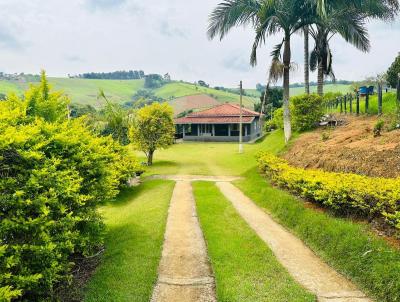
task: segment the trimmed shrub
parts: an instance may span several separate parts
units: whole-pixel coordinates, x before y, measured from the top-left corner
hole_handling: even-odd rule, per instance
[[[305,95],[293,97],[291,99],[291,105],[293,126],[296,130],[300,131],[304,131],[312,129],[317,125],[324,113],[323,99],[319,96],[315,94]]]
[[[370,219],[382,217],[390,225],[400,231],[400,178],[395,179],[375,178],[368,177],[355,174],[327,172],[319,170],[307,170],[290,166],[286,161],[268,153],[263,153],[258,157],[259,167],[262,172],[268,176],[278,185],[298,194],[307,199],[313,200],[336,211],[344,213],[349,212],[364,216],[366,218]]]
[[[43,91],[33,87],[29,93],[36,91],[34,106],[30,98],[21,99],[11,94],[6,101],[0,103],[0,196],[0,301],[9,301],[17,297],[26,301],[39,301],[52,300],[56,285],[71,280],[71,255],[92,255],[103,243],[103,224],[96,210],[97,206],[107,200],[114,198],[119,191],[119,187],[139,169],[139,164],[127,149],[109,137],[96,137],[86,126],[82,119],[67,120],[64,114],[55,114],[59,107],[56,98],[51,100],[53,107],[38,106],[46,100]]]

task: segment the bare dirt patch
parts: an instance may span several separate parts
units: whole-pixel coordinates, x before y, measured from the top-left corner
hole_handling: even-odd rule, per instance
[[[374,126],[378,119],[376,116],[372,117],[354,117],[341,115],[346,121],[345,125],[332,129],[318,129],[312,132],[302,134],[294,143],[289,150],[283,157],[292,165],[304,168],[314,168],[337,172],[349,172],[376,177],[400,177],[400,131],[398,130],[388,132],[384,131],[379,137],[374,137],[373,132]]]
[[[210,96],[202,94],[198,94],[200,95],[193,95],[181,97],[169,102],[172,106],[174,109],[174,113],[176,116],[181,113],[189,110],[196,109],[200,109],[209,108],[221,104],[217,100]]]

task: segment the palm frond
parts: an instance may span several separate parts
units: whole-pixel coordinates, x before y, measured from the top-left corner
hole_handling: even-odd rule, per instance
[[[360,50],[364,52],[368,52],[370,48],[370,43],[369,38],[368,31],[365,25],[365,18],[360,14],[353,10],[349,10],[343,14],[338,16],[331,25],[331,29],[333,32],[337,32],[348,42]]]
[[[257,23],[257,14],[260,8],[259,0],[224,0],[223,2],[219,3],[209,16],[209,24],[207,34],[210,39],[214,39],[217,35],[222,40],[229,30],[236,26],[249,24],[250,23]]]

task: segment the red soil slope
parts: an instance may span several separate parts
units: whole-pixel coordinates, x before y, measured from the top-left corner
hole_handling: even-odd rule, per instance
[[[174,112],[175,116],[183,112],[193,109],[202,109],[212,107],[221,104],[220,102],[210,96],[201,94],[197,95],[194,95],[182,97],[169,102],[172,107],[174,108]]]
[[[372,129],[377,120],[377,117],[348,117],[343,117],[346,121],[346,125],[338,127],[334,130],[320,129],[308,133],[302,134],[284,156],[291,164],[297,166],[305,168],[316,168],[329,171],[342,172],[351,172],[370,176],[391,177],[400,177],[400,131],[383,132],[380,137],[374,137]],[[324,142],[323,136],[328,137]]]

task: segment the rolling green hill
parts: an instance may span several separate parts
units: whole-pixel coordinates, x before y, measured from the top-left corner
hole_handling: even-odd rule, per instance
[[[101,103],[97,99],[99,89],[103,89],[106,95],[113,101],[118,103],[122,103],[130,101],[135,93],[140,89],[144,89],[144,80],[100,80],[72,78],[49,78],[49,82],[55,89],[64,91],[71,99],[73,103],[90,104],[96,107],[100,107]],[[156,96],[163,98],[173,103],[173,100],[185,96],[203,94],[210,95],[222,103],[225,102],[239,102],[239,95],[232,93],[205,87],[197,86],[193,84],[181,82],[171,82],[157,89],[153,90]],[[19,81],[10,81],[0,80],[0,93],[7,94],[13,92],[17,94],[22,94],[29,86],[29,82]],[[253,108],[253,105],[259,98],[244,97],[243,102],[246,107]]]

